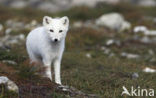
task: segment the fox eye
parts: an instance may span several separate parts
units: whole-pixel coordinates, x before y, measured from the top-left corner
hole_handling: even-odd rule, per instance
[[[50,32],[54,32],[51,28],[50,31]]]
[[[63,32],[63,30],[59,30],[59,33]]]

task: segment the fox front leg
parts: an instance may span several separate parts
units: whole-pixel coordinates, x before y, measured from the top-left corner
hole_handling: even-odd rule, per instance
[[[51,60],[45,59],[43,59],[43,63],[46,68],[45,69],[45,76],[51,80],[52,82],[52,78],[51,67]]]
[[[61,65],[60,66],[61,63],[60,62],[62,61],[58,59],[57,58],[54,62],[54,67],[55,77],[55,81],[57,84],[61,84],[61,82],[60,71]]]

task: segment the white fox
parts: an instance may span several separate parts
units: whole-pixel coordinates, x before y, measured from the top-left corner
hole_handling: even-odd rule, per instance
[[[50,78],[52,81],[51,67],[52,62],[54,65],[55,81],[57,84],[61,84],[60,70],[60,66],[62,57],[64,51],[65,43],[65,39],[68,29],[69,25],[69,21],[68,17],[65,16],[61,18],[52,18],[48,16],[44,16],[43,21],[43,26],[35,29],[30,32],[27,37],[26,44],[27,51],[31,60],[31,62],[40,62],[46,67],[46,71],[45,73],[46,77]]]

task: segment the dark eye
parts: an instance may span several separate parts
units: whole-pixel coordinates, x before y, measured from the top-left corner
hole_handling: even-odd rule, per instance
[[[50,31],[50,32],[54,32],[51,28]]]
[[[63,30],[59,30],[59,33],[63,32]]]

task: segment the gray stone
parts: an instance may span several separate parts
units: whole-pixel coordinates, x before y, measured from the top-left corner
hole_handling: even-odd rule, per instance
[[[10,7],[17,8],[23,8],[27,6],[27,1],[21,0],[13,0],[15,1],[11,3],[10,6]]]
[[[38,8],[44,11],[49,12],[57,12],[61,10],[61,9],[65,9],[61,7],[56,5],[56,4],[49,2],[43,2],[43,3],[38,5]]]
[[[72,7],[79,6],[83,6],[83,5],[91,7],[95,7],[98,3],[103,2],[113,4],[117,3],[122,0],[0,0],[0,4],[8,7],[9,5],[9,7],[18,8],[30,7],[40,9],[44,11],[53,12],[60,11],[68,9]]]
[[[156,5],[156,1],[154,0],[139,0],[138,3],[138,5],[145,6],[155,6]]]
[[[19,44],[23,41],[25,40],[25,35],[24,34],[20,34],[18,35],[12,36],[8,34],[8,35],[5,36],[0,38],[0,43],[1,41],[0,45],[1,47],[5,46],[9,46],[15,44]]]
[[[139,55],[130,53],[122,52],[121,55],[123,57],[125,57],[129,59],[136,59],[140,57]]]
[[[120,44],[122,43],[118,40],[111,39],[107,40],[106,45],[109,46],[114,44],[118,46],[122,45]]]
[[[148,67],[147,67],[143,69],[143,72],[150,73],[155,73],[156,71],[156,70]]]
[[[100,26],[104,26],[112,30],[115,30],[121,32],[119,31],[128,30],[131,28],[131,24],[129,22],[125,21],[124,17],[122,15],[118,13],[108,13],[110,14],[105,14],[100,17],[96,20],[96,25]]]
[[[14,61],[10,60],[4,60],[2,62],[4,63],[8,63],[14,65],[18,64]]]
[[[79,21],[77,21],[73,23],[73,27],[78,28],[79,28],[83,26],[83,22]]]
[[[87,53],[86,56],[88,58],[92,58],[91,54],[89,53]]]
[[[6,85],[7,89],[13,91],[17,93],[19,92],[19,88],[18,87],[15,83],[6,77],[4,76],[0,76],[0,84],[2,84]]]
[[[132,74],[132,79],[135,79],[139,77],[139,74],[135,72],[135,73]]]
[[[79,6],[83,6],[83,5],[91,7],[94,7],[101,3],[115,4],[124,2],[124,1],[128,2],[127,1],[133,4],[135,4],[143,6],[155,6],[156,4],[155,0],[0,0],[0,4],[4,6],[16,8],[20,8],[29,7],[40,9],[44,11],[48,11],[46,10],[49,9],[49,12],[53,12],[60,11],[68,9],[72,7]]]
[[[7,20],[5,24],[8,29],[17,30],[19,30],[24,29],[25,25],[23,22],[10,19],[8,20]]]

